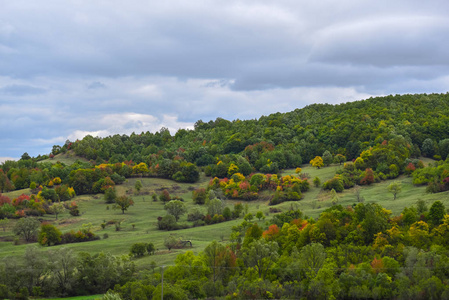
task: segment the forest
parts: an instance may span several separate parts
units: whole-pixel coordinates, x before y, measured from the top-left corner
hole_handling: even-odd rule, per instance
[[[20,299],[96,295],[104,299],[160,299],[162,291],[165,299],[449,299],[449,215],[446,207],[449,190],[449,94],[416,94],[379,97],[336,105],[315,104],[286,113],[276,113],[253,120],[233,120],[197,121],[193,130],[180,129],[172,135],[165,127],[156,133],[145,132],[99,138],[90,136],[53,147],[51,153],[31,157],[25,152],[19,161],[5,161],[0,166],[0,245],[8,254],[0,255],[0,299]],[[385,187],[383,192],[366,200],[368,192],[379,186]],[[407,203],[396,200],[408,193]],[[198,239],[183,238],[190,234]]]

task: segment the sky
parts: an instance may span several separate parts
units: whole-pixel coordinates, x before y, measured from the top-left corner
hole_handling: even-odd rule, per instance
[[[19,158],[25,151],[32,156],[50,153],[53,145],[63,145],[66,140],[74,141],[87,135],[100,136],[157,131],[166,126],[173,134],[180,128],[192,128],[197,120],[209,121],[221,117],[229,120],[258,118],[276,112],[286,112],[315,103],[340,103],[391,94],[424,93],[447,93],[449,84],[449,32],[449,1],[380,0],[376,1],[350,0],[291,1],[235,0],[146,1],[134,0],[59,1],[0,0],[0,161]]]

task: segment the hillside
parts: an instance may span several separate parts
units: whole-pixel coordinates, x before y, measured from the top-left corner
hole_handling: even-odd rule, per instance
[[[157,132],[96,138],[91,136],[54,146],[51,154],[32,158],[25,153],[18,162],[8,161],[0,165],[0,237],[0,259],[6,259],[0,266],[0,298],[16,293],[38,295],[77,295],[104,292],[113,287],[122,297],[135,299],[132,293],[140,291],[142,299],[157,297],[162,266],[169,266],[166,275],[174,299],[215,297],[240,298],[280,298],[291,294],[315,300],[322,291],[337,298],[407,298],[406,290],[400,286],[407,280],[413,280],[412,298],[421,293],[427,297],[435,284],[439,299],[449,293],[446,273],[440,270],[445,263],[433,267],[424,257],[437,255],[441,261],[449,261],[449,245],[445,239],[449,218],[445,209],[449,204],[449,127],[449,94],[383,96],[381,97],[336,105],[316,104],[284,114],[278,113],[252,120],[217,120],[208,122],[198,121],[194,130],[179,130],[173,136],[166,128]],[[70,257],[73,264],[67,283],[55,280],[59,266],[49,264],[53,255]],[[411,254],[423,260],[422,265],[430,274],[413,279],[405,267],[410,267]],[[317,251],[325,254],[311,274],[302,264],[311,254],[306,251]],[[94,266],[106,263],[110,274],[100,282],[84,280],[99,270]],[[254,262],[250,258],[257,247],[268,250],[263,259]],[[34,228],[30,238],[18,230],[26,220]],[[137,250],[139,243],[153,246],[155,251],[145,255]],[[347,278],[360,277],[363,272],[365,280],[356,287],[346,282]],[[39,273],[30,273],[23,267],[31,262],[38,264]],[[328,278],[339,278],[335,286]],[[296,269],[281,271],[290,264]],[[34,258],[33,251],[42,258]],[[132,288],[129,282],[137,280]]]

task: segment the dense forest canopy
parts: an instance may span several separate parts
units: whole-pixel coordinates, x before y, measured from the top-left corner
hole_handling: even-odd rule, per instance
[[[148,161],[153,154],[160,155],[166,158],[172,158],[179,155],[187,161],[201,166],[211,162],[213,157],[226,154],[245,154],[245,147],[263,142],[273,145],[275,150],[285,151],[301,156],[301,163],[307,163],[317,155],[322,155],[325,150],[345,155],[349,159],[356,158],[361,151],[367,148],[397,135],[402,135],[409,143],[418,147],[428,155],[439,154],[436,143],[449,137],[449,94],[419,94],[378,97],[365,100],[334,105],[326,104],[315,104],[286,113],[277,113],[261,117],[257,120],[238,120],[230,121],[218,118],[214,121],[204,122],[200,120],[196,122],[194,130],[179,129],[173,136],[165,127],[155,133],[145,132],[128,135],[117,135],[101,138],[87,136],[77,141],[67,141],[63,146],[53,146],[52,155],[72,149],[79,156],[98,162],[107,161],[111,163],[131,160],[137,163]],[[432,139],[432,149],[423,149],[425,139]]]

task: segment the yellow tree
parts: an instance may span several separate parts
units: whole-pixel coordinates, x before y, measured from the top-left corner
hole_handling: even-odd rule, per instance
[[[317,167],[319,170],[323,165],[324,167],[324,163],[322,157],[318,156],[315,157],[315,158],[310,161],[310,163],[313,167]]]

